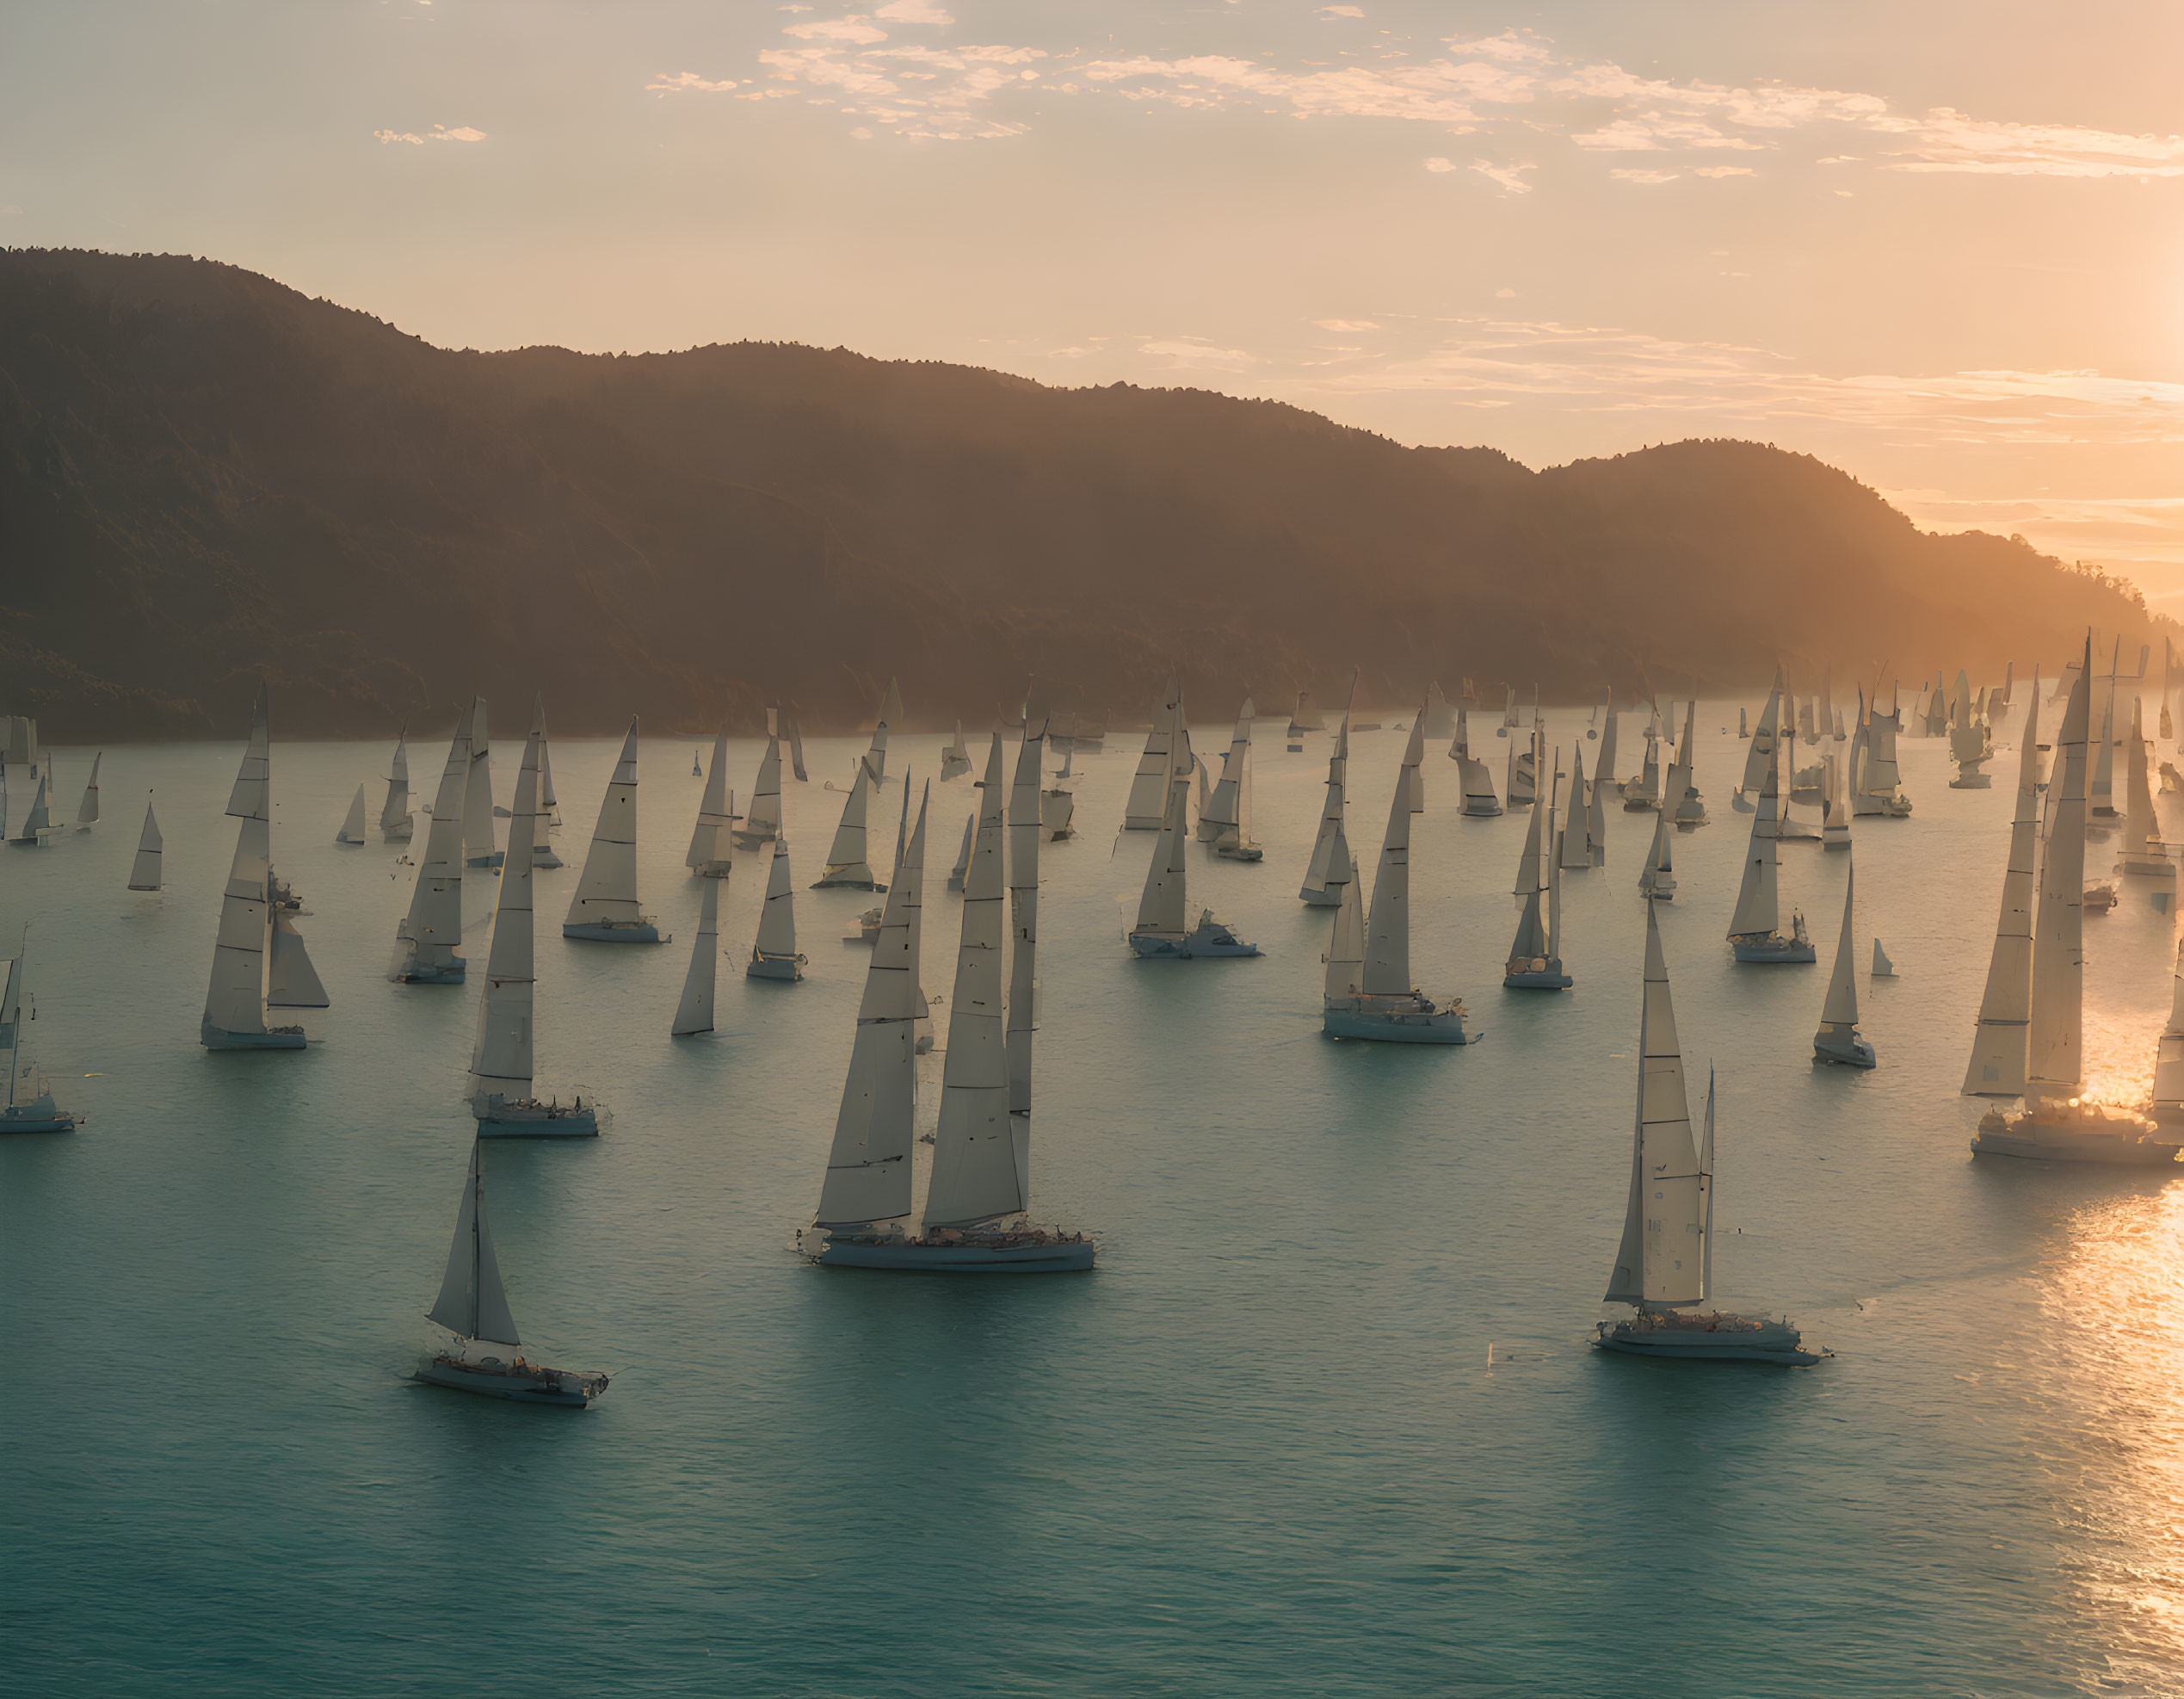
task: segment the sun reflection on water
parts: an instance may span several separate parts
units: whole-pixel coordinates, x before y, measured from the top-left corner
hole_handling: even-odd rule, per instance
[[[2172,1185],[2157,1194],[2119,1196],[2088,1202],[2070,1220],[2067,1253],[2042,1277],[2040,1303],[2054,1350],[2029,1356],[2060,1379],[2039,1389],[2045,1420],[2070,1423],[2047,1466],[2073,1474],[2060,1498],[2063,1564],[2105,1646],[2107,1668],[2092,1674],[2099,1683],[2147,1684],[2142,1690],[2169,1691],[2184,1666],[2184,1186]]]

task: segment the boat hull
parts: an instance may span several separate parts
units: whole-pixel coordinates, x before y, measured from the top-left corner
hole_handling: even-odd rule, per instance
[[[1563,971],[1558,959],[1539,961],[1539,966],[1513,967],[1505,971],[1504,987],[1508,989],[1558,991],[1573,988],[1575,980]]]
[[[768,956],[755,952],[745,970],[747,978],[786,982],[801,980],[801,968],[805,960],[804,956],[788,957]]]
[[[730,832],[733,848],[746,850],[754,850],[770,844],[774,841],[777,833],[771,830],[750,831],[734,829]]]
[[[1811,942],[1774,935],[1761,937],[1739,937],[1731,939],[1734,958],[1739,963],[1791,965],[1813,965],[1817,961],[1815,948]]]
[[[300,1027],[272,1028],[262,1033],[233,1033],[213,1026],[208,1022],[201,1022],[201,1045],[208,1051],[226,1052],[305,1049],[307,1037]]]
[[[1631,1322],[1601,1322],[1595,1340],[1600,1350],[1665,1360],[1764,1362],[1784,1366],[1812,1366],[1830,1354],[1805,1346],[1798,1331],[1784,1324],[1748,1321],[1742,1317],[1712,1318],[1712,1326],[1699,1317],[1658,1326]]]
[[[565,1106],[530,1103],[509,1103],[495,1096],[482,1104],[473,1101],[472,1107],[480,1138],[550,1138],[597,1137],[599,1131],[595,1108],[579,1105]]]
[[[1877,1054],[1872,1046],[1862,1037],[1853,1035],[1847,1039],[1823,1031],[1814,1036],[1815,1061],[1870,1070],[1877,1066]]]
[[[72,1112],[59,1109],[49,1093],[36,1100],[0,1109],[0,1135],[13,1134],[52,1134],[73,1131],[82,1119]]]
[[[2032,1113],[2008,1118],[1997,1111],[1989,1111],[1970,1144],[1973,1155],[2044,1162],[2136,1167],[2173,1167],[2178,1160],[2180,1145],[2138,1124],[2119,1122],[2102,1115],[2043,1117]]]
[[[1023,1245],[982,1244],[973,1239],[954,1244],[904,1240],[830,1239],[812,1259],[822,1266],[955,1274],[1026,1274],[1089,1271],[1095,1265],[1096,1245],[1088,1239]]]
[[[1331,891],[1324,888],[1317,890],[1305,889],[1299,892],[1299,900],[1307,906],[1334,908],[1340,905],[1340,887]]]
[[[1466,1031],[1461,1010],[1424,1010],[1326,1009],[1323,1016],[1323,1035],[1331,1038],[1403,1043],[1461,1046],[1473,1041],[1474,1035]]]
[[[641,922],[629,924],[613,924],[603,923],[565,924],[561,935],[568,939],[618,943],[659,944],[671,941],[661,934],[651,922]]]
[[[539,1376],[487,1370],[436,1359],[416,1370],[413,1377],[419,1381],[467,1393],[513,1401],[583,1409],[607,1387],[607,1377],[547,1370]]]
[[[396,974],[397,982],[404,985],[463,985],[466,978],[466,962],[459,956],[449,964],[440,967],[421,967],[413,962],[404,965]]]
[[[1170,961],[1257,956],[1261,954],[1256,945],[1232,939],[1200,939],[1195,933],[1179,940],[1166,935],[1129,934],[1129,944],[1133,955],[1140,960]]]

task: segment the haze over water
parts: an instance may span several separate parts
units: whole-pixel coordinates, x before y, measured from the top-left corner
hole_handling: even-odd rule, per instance
[[[680,863],[700,792],[686,739],[644,744],[640,890],[676,942],[658,948],[566,943],[558,936],[615,745],[556,744],[564,869],[538,877],[540,1085],[609,1106],[599,1140],[489,1150],[489,1208],[515,1317],[538,1356],[614,1376],[587,1414],[519,1407],[414,1386],[472,1132],[461,1093],[478,991],[395,987],[383,977],[412,876],[392,846],[331,843],[355,784],[385,770],[384,746],[284,743],[274,702],[275,855],[332,999],[303,1055],[207,1055],[194,1041],[233,825],[220,813],[242,744],[108,749],[97,832],[0,852],[0,935],[29,922],[34,1049],[83,1131],[0,1142],[0,1352],[11,1368],[0,1634],[27,1693],[447,1693],[550,1683],[657,1693],[2029,1695],[2173,1690],[2184,1659],[2184,1188],[2150,1176],[1971,1162],[1965,1144],[1983,1104],[1957,1096],[1996,920],[2017,758],[2006,748],[1991,792],[1950,792],[1941,741],[1902,743],[1912,819],[1857,821],[1859,998],[1881,1066],[1863,1076],[1810,1064],[1849,857],[1786,844],[1781,884],[1820,946],[1814,968],[1734,967],[1723,938],[1750,820],[1729,807],[1746,746],[1703,716],[1697,777],[1714,823],[1676,840],[1677,899],[1660,916],[1689,1072],[1719,1068],[1716,1282],[1724,1307],[1785,1313],[1837,1356],[1811,1370],[1656,1363],[1591,1350],[1628,1177],[1643,916],[1634,884],[1652,817],[1610,811],[1607,867],[1564,878],[1566,995],[1502,992],[1524,817],[1459,819],[1456,765],[1430,750],[1413,855],[1413,970],[1428,992],[1462,994],[1483,1042],[1452,1051],[1328,1042],[1317,1029],[1328,915],[1296,902],[1326,770],[1324,738],[1293,757],[1261,725],[1254,868],[1190,854],[1190,893],[1265,948],[1262,961],[1139,964],[1122,945],[1154,839],[1116,836],[1137,739],[1078,765],[1077,837],[1044,851],[1033,1213],[1099,1236],[1099,1270],[1076,1279],[887,1278],[805,1266],[790,1245],[816,1200],[868,955],[839,941],[869,896],[813,891],[858,740],[813,740],[810,784],[785,787],[805,983],[745,982],[765,860],[742,855],[721,906],[719,1034],[669,1039],[700,899]],[[2123,905],[2087,923],[2088,1072],[2095,1090],[2144,1092],[2170,995],[2175,924],[2124,880]],[[963,781],[932,787],[923,977],[944,1045],[959,900],[944,885],[976,793]],[[1363,860],[1378,846],[1404,739],[1391,729],[1354,739],[1349,836]],[[167,837],[163,895],[123,890],[148,788]],[[936,772],[941,737],[898,737],[889,771]],[[71,817],[90,751],[61,749],[59,815]],[[873,808],[874,865],[892,844],[898,782]],[[428,794],[443,746],[422,739],[411,766]],[[730,748],[740,807],[760,746]],[[1865,977],[1876,931],[1903,977]],[[503,738],[495,776],[507,800],[520,745]],[[1620,769],[1635,769],[1642,722],[1624,715]]]

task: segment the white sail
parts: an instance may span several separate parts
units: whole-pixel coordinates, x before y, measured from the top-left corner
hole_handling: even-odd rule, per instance
[[[715,735],[711,767],[686,859],[686,867],[707,876],[725,877],[731,860],[730,836],[734,819],[726,786],[726,735],[725,731]]]
[[[1690,1124],[1681,1053],[1654,905],[1649,901],[1645,967],[1640,1036],[1637,1121],[1625,1229],[1606,1299],[1651,1308],[1699,1303],[1707,1295],[1709,1189]]]
[[[427,1317],[466,1338],[484,1340],[512,1346],[521,1344],[500,1276],[488,1223],[482,1177],[482,1140],[474,1140],[472,1159],[441,1290]]]
[[[1535,806],[1530,819],[1512,893],[1521,903],[1534,895],[1544,887],[1543,836],[1545,830],[1542,811]]]
[[[1573,767],[1570,804],[1564,817],[1565,823],[1557,849],[1558,864],[1564,870],[1584,870],[1594,865],[1589,838],[1592,812],[1582,763],[1582,741],[1573,742]]]
[[[878,782],[869,767],[861,761],[853,779],[818,886],[847,885],[874,889],[884,889],[868,864],[867,822],[869,798]]]
[[[425,858],[419,863],[410,905],[403,931],[408,948],[399,972],[410,975],[445,973],[458,960],[455,951],[461,941],[462,844],[463,806],[470,766],[469,748],[474,705],[466,710],[453,736],[429,823]]]
[[[90,775],[79,805],[77,823],[79,827],[87,828],[96,824],[100,817],[99,773],[102,757],[102,751],[95,755]]]
[[[399,737],[393,756],[386,797],[380,812],[379,824],[384,838],[410,837],[413,831],[410,809],[405,732]]]
[[[904,711],[897,680],[891,677],[875,726],[870,746],[863,760],[875,789],[885,783],[885,761],[891,728],[900,727]]]
[[[1157,711],[1133,779],[1126,807],[1126,829],[1137,831],[1161,830],[1165,813],[1182,710],[1179,676],[1171,675],[1163,701]]]
[[[1012,935],[1012,955],[1005,1040],[1010,1112],[1021,1148],[1016,1165],[1025,1193],[1028,1195],[1028,1118],[1032,1107],[1032,1075],[1036,1007],[1036,973],[1040,843],[1044,840],[1041,788],[1046,730],[1043,721],[1036,732],[1027,728],[1020,747],[1008,804],[1007,867]]]
[[[1338,825],[1330,859],[1328,888],[1340,890],[1330,947],[1325,960],[1324,997],[1329,999],[1353,999],[1362,994],[1365,974],[1366,930],[1359,880],[1344,835]]]
[[[2120,639],[2119,636],[2112,650],[2111,670],[2102,682],[2097,748],[2093,754],[2088,800],[2092,815],[2107,817],[2115,814],[2113,801],[2113,707]],[[2094,723],[2088,712],[2088,729]]]
[[[2184,1110],[2184,938],[2179,939],[2173,988],[2172,1006],[2168,1023],[2158,1041],[2152,1092],[2152,1108],[2157,1112],[2166,1111],[2169,1118]]]
[[[789,853],[784,835],[775,837],[768,885],[755,943],[755,954],[771,959],[793,960],[797,956],[796,938]]]
[[[1429,685],[1426,702],[1422,713],[1426,723],[1426,737],[1437,741],[1448,738],[1453,732],[1455,712],[1436,680]]]
[[[1726,935],[1731,938],[1773,934],[1778,930],[1780,916],[1777,877],[1779,785],[1779,763],[1770,760],[1761,778],[1737,903]]]
[[[1200,842],[1218,843],[1224,837],[1241,834],[1242,790],[1250,741],[1254,707],[1251,699],[1247,696],[1240,710],[1231,744],[1224,757],[1220,776],[1201,809],[1196,833]]]
[[[160,890],[162,883],[163,841],[157,822],[153,805],[148,800],[144,825],[127,887],[130,890],[156,892]]]
[[[360,782],[342,826],[336,835],[336,842],[342,844],[359,845],[364,843],[367,815],[366,787]]]
[[[541,738],[534,730],[527,738],[515,788],[506,849],[500,874],[496,916],[470,1068],[470,1097],[478,1108],[493,1095],[513,1105],[533,1098],[535,985],[534,901],[535,869],[531,850],[536,832]]]
[[[1643,895],[1667,897],[1675,891],[1676,882],[1673,875],[1671,852],[1672,835],[1666,816],[1657,816],[1655,833],[1639,877],[1638,888]]]
[[[548,841],[548,829],[559,824],[552,794],[550,755],[542,691],[534,697],[534,711],[528,734],[538,739],[540,774],[532,845],[533,866],[544,869],[557,869],[565,865]],[[732,793],[729,801],[730,814],[733,815]]]
[[[816,1218],[821,1227],[854,1226],[907,1216],[911,1210],[916,1088],[915,1029],[920,1005],[916,955],[916,916],[921,906],[927,805],[922,800],[918,820],[891,881],[858,1015],[854,1046]]]
[[[1422,757],[1422,714],[1413,724],[1395,790],[1370,905],[1362,989],[1371,996],[1404,996],[1414,990],[1409,962],[1409,862],[1412,812],[1410,804]]]
[[[1601,786],[1614,786],[1619,715],[1613,706],[1613,695],[1611,691],[1604,707],[1604,724],[1601,736],[1593,787],[1596,795]]]
[[[1755,796],[1775,762],[1782,701],[1786,683],[1782,667],[1778,664],[1768,698],[1751,731],[1741,788],[1748,798]]]
[[[1554,868],[1556,791],[1551,787],[1548,799],[1533,809],[1518,876],[1517,894],[1522,902],[1519,921],[1510,949],[1508,971],[1512,973],[1533,971],[1533,964],[1552,960],[1552,879]]]
[[[1324,900],[1324,894],[1330,887],[1329,871],[1333,847],[1344,825],[1349,716],[1347,711],[1338,728],[1330,761],[1322,814],[1311,860],[1299,897],[1306,901]]]
[[[770,733],[743,825],[731,834],[743,847],[752,848],[772,840],[780,831],[781,819],[781,754],[779,736]]]
[[[1850,843],[1851,820],[1848,788],[1844,776],[1842,758],[1831,751],[1823,757],[1823,846],[1828,849],[1848,848]]]
[[[940,1112],[923,1222],[929,1227],[962,1227],[1024,1209],[1027,1202],[1027,1177],[1021,1170],[1009,1109],[1009,1087],[1004,1037],[1003,979],[1004,789],[1001,738],[995,734],[989,751],[976,845],[966,889],[958,967],[953,985]],[[1168,815],[1173,819],[1179,805],[1171,800]]]
[[[1680,825],[1704,825],[1707,819],[1703,800],[1694,782],[1694,764],[1695,758],[1695,698],[1687,701],[1683,733],[1676,746],[1664,788],[1661,806]]]
[[[269,710],[267,688],[261,684],[254,707],[252,731],[225,812],[239,820],[237,845],[224,892],[214,957],[201,1024],[201,1037],[209,1043],[214,1033],[255,1035],[268,1032],[265,1015],[272,929],[269,881]]]
[[[963,889],[967,875],[973,848],[978,817],[975,810],[967,817],[959,856],[952,868],[947,882],[949,890],[959,892]]]
[[[2131,733],[2127,752],[2126,806],[2122,849],[2127,872],[2132,862],[2145,863],[2162,859],[2159,844],[2160,828],[2152,798],[2141,699],[2133,696]]]
[[[1180,777],[1172,782],[1161,831],[1154,845],[1133,933],[1181,938],[1185,934],[1187,914],[1184,825],[1188,782]]]
[[[582,874],[564,925],[640,925],[643,922],[637,891],[638,774],[638,721],[632,720],[606,791]]]
[[[1823,1028],[1837,1028],[1846,1035],[1859,1022],[1859,1010],[1854,974],[1855,957],[1853,936],[1854,867],[1846,871],[1845,896],[1840,936],[1821,1017]]]
[[[51,830],[51,820],[47,800],[49,775],[41,773],[38,777],[30,807],[25,817],[17,842],[36,843],[41,841],[41,835]]]
[[[268,1008],[325,1008],[330,1006],[330,998],[309,956],[305,944],[289,911],[275,910],[268,973],[267,1004]]]
[[[1300,690],[1287,730],[1292,736],[1323,729],[1323,720],[1320,710],[1312,701],[1309,692]]]
[[[485,700],[480,696],[473,701],[469,770],[462,803],[463,857],[465,867],[491,868],[500,864],[495,834],[491,774]]]
[[[2082,1071],[2082,916],[2090,654],[2089,638],[2085,649],[2086,664],[2073,684],[2057,741],[2055,774],[2049,788],[2049,818],[2035,922],[2027,1041],[2026,1095],[2028,1100],[2075,1097]]]
[[[671,1030],[673,1036],[691,1035],[714,1031],[714,1005],[719,954],[718,915],[720,892],[728,880],[725,876],[704,881],[698,935]]]

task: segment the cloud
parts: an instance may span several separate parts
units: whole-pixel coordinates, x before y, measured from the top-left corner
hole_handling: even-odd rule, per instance
[[[688,71],[671,74],[663,71],[657,74],[655,80],[645,85],[646,90],[663,94],[676,92],[717,92],[731,90],[743,85],[734,79],[710,81]]]
[[[1681,173],[1675,171],[1649,169],[1618,168],[1610,170],[1608,176],[1613,179],[1643,184],[1659,184],[1676,180]]]
[[[1507,300],[1517,298],[1517,292],[1513,288],[1505,287],[1496,289],[1495,295],[1496,299]]]
[[[1336,333],[1352,333],[1379,331],[1381,327],[1377,322],[1369,320],[1348,320],[1338,318],[1327,318],[1311,321],[1317,328]]]
[[[1260,357],[1243,350],[1219,348],[1195,337],[1145,342],[1138,347],[1138,353],[1166,361],[1169,370],[1211,370],[1237,372],[1261,363]]]
[[[1718,179],[1736,176],[1749,176],[1757,175],[1753,168],[1739,166],[1710,166],[1694,168],[1694,174],[1701,177]]]
[[[1447,173],[1455,171],[1458,168],[1450,159],[1441,157],[1430,157],[1423,160],[1423,167],[1427,171],[1434,173]]]
[[[1447,37],[1441,53],[1413,53],[1391,40],[1368,63],[1292,68],[1268,59],[1212,53],[1171,57],[1124,52],[1094,59],[1011,45],[897,47],[874,20],[950,28],[954,20],[935,0],[891,0],[871,11],[787,25],[783,33],[802,46],[760,52],[768,78],[842,94],[885,95],[889,105],[866,113],[900,134],[961,139],[1015,136],[1028,127],[1020,116],[986,108],[1012,83],[990,74],[996,65],[1052,59],[1067,80],[1017,77],[1015,84],[1038,83],[1045,98],[1094,95],[1209,113],[1433,124],[1457,135],[1484,131],[1563,139],[1584,151],[1656,154],[1768,151],[1861,137],[1874,145],[1869,156],[1828,151],[1820,162],[1906,172],[2095,177],[2184,176],[2184,136],[2126,135],[2079,125],[1980,119],[1948,107],[1900,111],[1879,95],[1781,83],[1739,85],[1645,77],[1612,62],[1565,56],[1547,39],[1518,29],[1484,38]],[[1512,192],[1521,192],[1509,166],[1485,173]],[[1324,17],[1362,16],[1360,5],[1320,6]]]
[[[1519,195],[1530,193],[1533,185],[1523,180],[1521,174],[1537,169],[1532,164],[1521,162],[1501,166],[1490,160],[1481,158],[1472,160],[1471,170],[1496,183],[1508,193]]]
[[[467,126],[449,128],[435,124],[428,134],[386,130],[376,130],[372,133],[383,145],[398,143],[422,145],[429,141],[479,142],[486,139],[484,133]]]

